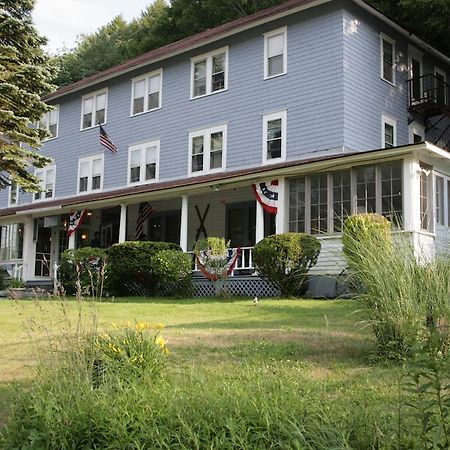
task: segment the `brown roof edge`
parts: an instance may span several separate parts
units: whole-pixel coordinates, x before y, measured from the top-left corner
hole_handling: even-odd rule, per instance
[[[43,209],[76,207],[76,205],[97,201],[119,199],[131,195],[148,193],[161,191],[168,189],[189,187],[195,185],[200,185],[228,180],[233,181],[234,178],[238,178],[247,175],[256,175],[274,171],[280,169],[294,167],[298,167],[316,162],[338,160],[349,157],[361,155],[361,156],[384,151],[387,149],[374,149],[360,152],[348,152],[299,160],[292,161],[260,167],[256,167],[215,174],[201,176],[138,186],[134,187],[128,187],[105,192],[96,193],[44,202],[29,204],[13,208],[7,208],[0,211],[0,218],[13,215],[22,211],[30,211]],[[411,144],[394,148],[402,151],[414,148],[424,144]],[[391,152],[395,149],[388,149]]]
[[[43,97],[44,100],[50,100],[81,89],[95,82],[99,82],[123,71],[128,71],[161,59],[169,57],[193,47],[205,44],[212,39],[218,39],[226,34],[259,21],[269,18],[276,15],[288,12],[293,9],[314,3],[321,4],[330,2],[332,0],[288,0],[280,4],[255,13],[218,26],[204,31],[194,35],[142,54],[136,57],[102,71],[60,88],[54,92]]]

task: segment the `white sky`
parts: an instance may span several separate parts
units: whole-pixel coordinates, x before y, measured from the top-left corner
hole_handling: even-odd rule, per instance
[[[64,47],[70,48],[74,47],[77,36],[83,33],[87,34],[96,31],[98,28],[107,23],[114,17],[120,14],[128,21],[132,18],[140,15],[140,12],[145,9],[147,5],[151,4],[153,0],[37,0],[33,14],[34,23],[40,34],[46,36],[48,40],[47,50],[53,53]]]

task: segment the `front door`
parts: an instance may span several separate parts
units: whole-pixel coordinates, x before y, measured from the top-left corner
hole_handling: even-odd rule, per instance
[[[255,241],[256,211],[255,202],[250,202],[246,203],[240,203],[227,205],[226,214],[226,240],[230,242],[230,246],[234,248],[237,247],[249,247],[254,246]]]
[[[37,277],[49,277],[51,272],[51,245],[52,229],[44,227],[44,219],[37,219],[35,224],[36,242],[35,267],[34,274]]]

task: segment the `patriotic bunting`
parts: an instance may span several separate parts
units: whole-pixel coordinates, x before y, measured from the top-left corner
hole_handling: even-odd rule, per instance
[[[258,202],[263,206],[264,210],[271,214],[276,215],[278,208],[278,200],[279,196],[278,187],[278,180],[274,180],[270,182],[262,182],[254,184],[252,186],[255,196]]]
[[[87,215],[88,210],[86,209],[81,210],[83,211],[70,212],[69,215],[69,224],[67,232],[68,236],[69,237],[75,232],[84,221]]]
[[[220,268],[221,272],[222,273],[218,273],[210,268],[208,270],[208,262],[215,258],[219,259],[223,259],[223,256],[212,256],[210,251],[204,251],[196,252],[195,255],[197,262],[198,267],[205,277],[212,281],[217,281],[221,277],[228,276],[232,273],[241,254],[241,248],[236,248],[234,249],[228,249],[226,258],[227,262],[225,266]],[[212,265],[214,268],[215,264]]]

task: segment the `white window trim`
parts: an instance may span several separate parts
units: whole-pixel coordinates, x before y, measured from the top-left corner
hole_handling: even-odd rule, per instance
[[[229,55],[229,45],[210,52],[199,55],[191,58],[191,68],[190,91],[190,100],[192,100],[224,92],[228,90],[228,77]],[[212,58],[217,55],[222,53],[225,53],[224,89],[223,89],[212,92],[212,86],[211,88],[212,78]],[[194,96],[194,79],[195,63],[205,59],[207,60],[206,69],[206,93],[198,96]]]
[[[421,125],[413,123],[409,125],[409,143],[412,144],[414,143],[414,134],[419,135],[421,136],[423,141],[425,141],[425,127]]]
[[[287,61],[288,57],[287,52],[287,26],[268,32],[264,34],[264,80],[275,78],[287,74]],[[283,65],[283,71],[282,73],[271,76],[268,75],[269,68],[268,65],[268,39],[279,34],[284,34]]]
[[[41,195],[44,194],[43,198],[35,199],[35,193],[32,194],[32,201],[33,203],[37,203],[41,202],[48,201],[55,198],[56,184],[56,164],[52,164],[54,165],[49,165],[44,167],[44,168],[37,169],[36,168],[34,173],[36,177],[37,172],[43,171],[44,175],[42,182],[43,188],[44,186],[44,191],[41,192]],[[54,170],[54,174],[53,187],[52,196],[50,197],[45,197],[45,187],[47,183],[47,174],[49,170]]]
[[[50,112],[55,111],[57,116],[56,121],[56,132],[55,136],[49,137],[43,139],[42,142],[47,142],[55,139],[58,138],[59,132],[59,117],[60,105],[58,104],[56,105],[51,105],[55,107],[52,111],[48,111],[45,115],[45,120],[46,124],[45,128],[48,132],[50,128]],[[36,125],[38,129],[40,126],[40,122],[38,121]]]
[[[78,160],[77,183],[77,194],[82,195],[88,194],[94,192],[99,192],[103,190],[104,178],[104,154],[98,154],[90,156],[81,158]],[[92,190],[92,167],[93,163],[92,162],[96,159],[101,159],[101,173],[100,188],[98,189]],[[90,167],[88,179],[88,187],[86,191],[80,192],[80,172],[81,164],[86,161],[90,161]]]
[[[437,227],[446,228],[450,227],[449,214],[449,209],[448,211],[449,204],[448,200],[450,195],[450,190],[448,187],[448,182],[450,182],[450,176],[442,174],[441,172],[433,171],[434,176],[432,186],[433,184],[433,212],[434,230]],[[443,180],[443,190],[442,194],[443,198],[443,207],[444,223],[439,225],[436,211],[436,201],[437,181],[437,177],[442,178]]]
[[[392,86],[396,86],[396,41],[383,33],[380,33],[380,75],[381,79]],[[392,44],[393,48],[393,64],[392,68],[393,76],[393,80],[391,81],[384,78],[384,60],[383,41],[386,41]]]
[[[445,83],[447,83],[447,75],[445,71],[439,67],[438,66],[434,66],[434,72],[435,76],[437,74],[442,75]],[[448,102],[448,93],[446,89],[445,94],[445,101]]]
[[[162,108],[162,96],[163,74],[163,69],[162,68],[145,74],[138,77],[132,78],[131,96],[130,117],[133,117],[158,110]],[[156,76],[156,75],[160,75],[159,100],[159,107],[150,109],[145,109],[146,103],[148,107],[148,80],[145,84],[144,97],[144,111],[139,113],[133,113],[135,83],[143,80],[147,80],[152,77]]]
[[[226,170],[227,152],[227,124],[220,125],[208,128],[195,130],[189,133],[189,147],[188,170],[188,176],[196,176],[214,173],[218,172],[222,172]],[[192,156],[193,146],[192,144],[193,138],[201,136],[205,138],[210,137],[212,133],[222,132],[222,165],[220,168],[210,169],[210,139],[204,142],[203,164],[204,170],[192,172]]]
[[[101,94],[105,93],[105,115],[104,122],[101,124],[103,125],[107,124],[108,102],[108,93],[109,91],[107,87],[102,89],[98,90],[82,96],[81,101],[81,112],[80,127],[80,131],[84,131],[95,128],[99,126],[97,123],[89,127],[83,128],[84,105],[84,100],[91,97],[94,99],[93,106],[93,113],[96,112],[96,97]]]
[[[383,149],[386,148],[385,135],[385,124],[387,124],[393,126],[393,134],[394,132],[393,139],[393,147],[397,147],[397,120],[393,119],[393,118],[383,114],[382,117],[382,133],[381,144]]]
[[[16,200],[13,204],[13,202],[11,202],[11,197],[12,185],[9,185],[8,194],[8,207],[16,207],[19,203],[19,195],[20,189],[18,185],[16,184],[17,193],[16,194]],[[33,196],[34,198],[34,195]]]
[[[262,161],[263,165],[275,164],[286,160],[287,138],[287,110],[280,111],[263,115],[262,151]],[[281,157],[268,159],[267,156],[267,141],[268,121],[280,119],[282,120],[282,130],[281,153]]]
[[[149,184],[159,181],[160,150],[160,140],[155,140],[153,141],[148,141],[137,144],[131,145],[128,149],[127,182],[128,186],[133,186]],[[131,156],[132,151],[141,150],[141,164],[140,168],[141,172],[141,179],[142,177],[142,172],[145,171],[145,152],[145,148],[151,146],[156,146],[157,158],[155,172],[155,178],[150,180],[146,180],[135,182],[130,182]]]

